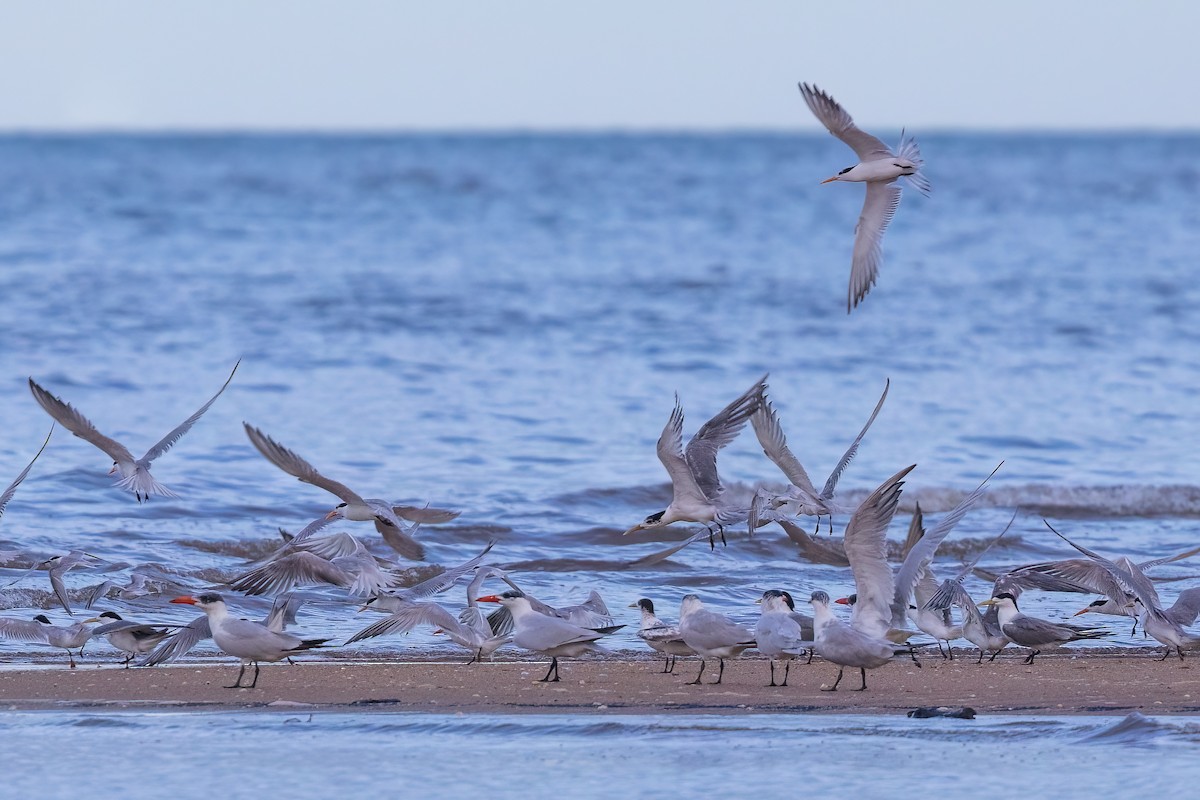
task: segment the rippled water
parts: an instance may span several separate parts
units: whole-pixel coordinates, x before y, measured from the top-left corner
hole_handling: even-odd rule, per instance
[[[858,797],[886,786],[933,789],[948,796],[993,795],[1028,789],[1063,797],[1173,795],[1189,788],[1200,734],[1200,720],[1156,721],[1136,714],[1126,719],[991,717],[973,720],[917,720],[847,716],[685,716],[666,719],[640,716],[450,716],[423,714],[158,713],[78,714],[0,714],[0,735],[5,739],[7,790],[27,796],[60,796],[86,791],[91,796],[168,796],[182,798],[224,796],[325,796],[330,786],[345,794],[418,791],[425,795],[542,798],[570,796],[643,797],[728,795],[778,797],[796,793],[824,797]],[[86,753],[88,758],[57,757],[49,770],[45,753]]]
[[[195,584],[229,575],[285,527],[294,530],[331,508],[331,496],[280,473],[248,445],[240,422],[255,424],[362,494],[463,509],[457,521],[421,531],[433,564],[460,562],[494,538],[496,563],[518,564],[524,586],[548,601],[570,601],[600,588],[614,609],[646,594],[673,614],[680,595],[695,590],[723,611],[747,615],[763,588],[850,590],[847,571],[805,564],[777,530],[712,551],[699,544],[647,570],[622,567],[688,532],[622,537],[619,533],[670,498],[653,446],[679,392],[688,434],[766,371],[791,444],[817,480],[839,459],[890,377],[891,396],[842,483],[848,502],[912,462],[903,509],[916,497],[933,517],[1005,460],[986,506],[968,515],[947,544],[948,562],[999,531],[1017,504],[1024,509],[1009,540],[983,562],[999,568],[1063,553],[1039,517],[1106,552],[1153,558],[1193,546],[1200,513],[1196,253],[1200,251],[1200,136],[922,136],[935,194],[907,195],[887,236],[881,282],[851,317],[843,306],[861,187],[816,184],[848,159],[830,136],[515,136],[0,137],[0,405],[0,485],[16,475],[40,445],[50,421],[28,394],[28,375],[79,407],[103,430],[141,452],[210,397],[239,357],[243,364],[227,392],[154,471],[181,498],[141,504],[111,486],[104,455],[60,430],[3,516],[0,544],[10,561],[82,547],[116,565],[159,563]],[[722,472],[739,490],[781,480],[748,433],[722,453]],[[331,602],[300,617],[304,631],[342,637],[363,625],[346,607]],[[4,613],[23,617],[52,606],[42,577],[0,591]],[[1078,598],[1028,596],[1034,613],[1064,613],[1083,606]],[[140,616],[184,620],[189,613],[146,597],[131,607]],[[419,634],[379,646],[436,648],[431,636]],[[70,572],[72,590],[99,582],[101,573]],[[1188,579],[1162,591],[1195,584],[1186,565],[1159,573]],[[637,646],[623,631],[614,646]]]

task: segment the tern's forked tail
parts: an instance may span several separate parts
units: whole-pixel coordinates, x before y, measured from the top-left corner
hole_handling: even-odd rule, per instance
[[[913,174],[903,176],[910,185],[925,196],[929,196],[931,191],[931,185],[923,171],[924,161],[921,155],[919,146],[914,138],[902,132],[901,142],[898,151],[898,157],[912,163],[916,169]]]

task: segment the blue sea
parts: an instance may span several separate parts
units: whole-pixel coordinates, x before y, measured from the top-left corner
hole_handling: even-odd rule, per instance
[[[510,565],[524,589],[551,603],[577,602],[597,588],[623,622],[637,622],[627,604],[646,595],[670,618],[693,590],[715,609],[751,620],[763,589],[852,591],[848,570],[805,563],[779,529],[728,531],[728,547],[700,542],[647,569],[628,564],[689,535],[687,526],[622,537],[623,531],[670,501],[669,485],[654,446],[679,394],[686,436],[765,373],[791,447],[819,484],[856,435],[889,379],[890,396],[839,487],[848,504],[914,462],[891,537],[902,538],[915,500],[933,522],[1003,460],[986,500],[957,526],[934,566],[948,574],[1020,510],[1010,535],[981,561],[992,570],[1069,554],[1041,520],[1101,552],[1147,560],[1195,547],[1200,506],[1200,314],[1200,135],[936,134],[919,137],[934,193],[907,192],[886,237],[879,283],[852,314],[845,312],[850,255],[862,186],[818,183],[853,160],[832,136],[736,134],[680,135],[0,136],[0,487],[28,464],[51,426],[26,384],[31,376],[139,455],[211,397],[240,358],[230,388],[153,470],[179,497],[140,504],[112,485],[106,456],[60,428],[0,519],[0,581],[15,579],[32,561],[79,547],[105,563],[66,575],[73,593],[149,562],[194,587],[217,581],[339,502],[273,467],[246,441],[241,422],[253,424],[362,495],[463,510],[457,521],[420,529],[430,565],[460,563],[493,539],[492,563]],[[721,474],[734,492],[783,484],[748,430],[720,454]],[[347,637],[366,623],[331,589],[298,619],[304,635]],[[27,618],[43,610],[64,623],[42,573],[0,590],[3,615]],[[103,605],[142,618],[183,623],[195,613],[152,596]],[[363,652],[460,653],[420,632],[362,645]],[[1091,598],[1027,594],[1022,610],[1064,617]],[[1200,575],[1188,562],[1160,568],[1166,602]],[[1116,619],[1108,645],[1147,643]],[[613,649],[638,648],[632,625],[611,638]],[[0,654],[24,659],[35,647],[3,642]],[[369,526],[339,525],[375,543]],[[444,600],[455,610],[464,602],[459,588]]]

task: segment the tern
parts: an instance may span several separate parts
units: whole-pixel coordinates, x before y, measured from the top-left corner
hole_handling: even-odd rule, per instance
[[[212,637],[208,614],[201,614],[186,625],[179,628],[135,666],[156,666],[174,661],[186,654],[200,642]],[[288,625],[295,622],[298,609],[304,604],[305,599],[291,595],[282,595],[276,598],[266,618],[261,623],[270,630],[282,633]]]
[[[822,489],[818,492],[803,466],[789,448],[776,411],[770,401],[764,401],[751,419],[756,436],[767,457],[779,467],[790,482],[783,495],[772,497],[761,491],[756,494],[750,518],[750,533],[757,527],[757,518],[766,505],[774,509],[785,506],[802,515],[816,516],[818,532],[821,516],[829,516],[832,531],[832,514],[853,512],[852,508],[835,503],[833,499],[840,477],[856,454],[865,435],[878,415],[887,396],[890,383],[889,379],[869,419],[828,477]]]
[[[1105,631],[1053,622],[1021,613],[1018,608],[1015,595],[1011,592],[1003,592],[982,602],[981,606],[997,606],[998,619],[1002,632],[1015,644],[1031,649],[1023,663],[1029,664],[1045,649],[1057,648],[1064,644],[1080,640],[1101,638],[1109,634]]]
[[[126,669],[134,658],[152,651],[157,645],[170,635],[170,630],[163,628],[124,619],[113,610],[100,613],[97,619],[106,624],[101,624],[92,631],[92,635],[98,637],[103,636],[115,648],[127,654],[124,662]]]
[[[755,629],[755,640],[759,651],[770,658],[770,687],[775,687],[775,664],[778,659],[785,662],[785,674],[781,686],[787,686],[791,661],[806,653],[810,664],[814,640],[813,619],[796,611],[793,599],[788,592],[781,590],[767,590],[757,602],[762,606],[760,616]]]
[[[517,590],[510,590],[498,595],[489,595],[476,598],[479,602],[500,603],[511,612],[514,625],[513,641],[518,647],[552,657],[551,664],[545,676],[539,682],[559,682],[558,657],[577,657],[585,653],[601,650],[596,643],[605,633],[580,627],[558,618],[539,613],[533,609],[525,595]]]
[[[1015,569],[1002,576],[1005,585],[1040,589],[1044,591],[1090,593],[1112,595],[1107,599],[1093,603],[1086,608],[1085,612],[1134,617],[1132,633],[1137,633],[1137,618],[1132,603],[1134,597],[1132,593],[1122,593],[1106,569],[1090,558],[1075,558],[1027,565]],[[1123,555],[1112,560],[1124,569],[1145,572],[1155,567],[1189,558],[1200,552],[1200,546],[1171,556],[1135,563]],[[1187,614],[1182,608],[1180,614]]]
[[[716,657],[719,661],[719,673],[714,685],[722,682],[725,658],[734,658],[756,645],[754,633],[726,616],[706,609],[697,595],[689,594],[682,597],[679,621],[680,633],[684,641],[701,659],[700,669],[695,680],[687,683],[691,685],[699,685],[705,666],[705,658]]]
[[[39,614],[30,621],[8,618],[0,618],[0,638],[33,643],[40,643],[68,650],[71,670],[77,667],[72,649],[78,649],[80,657],[84,646],[93,634],[93,625],[101,621],[97,616],[68,626],[56,626],[44,615]]]
[[[944,580],[938,590],[923,606],[923,611],[946,613],[952,605],[958,607],[962,613],[961,635],[981,650],[976,664],[981,663],[985,653],[992,652],[989,661],[994,661],[996,657],[1011,641],[1003,632],[998,621],[998,609],[994,606],[989,606],[986,613],[980,614],[977,605],[963,585],[965,578],[973,572],[980,558],[1003,538],[1010,528],[1017,515],[1015,510],[1012,518],[1000,534],[975,555],[973,559],[963,567],[955,577]],[[1005,590],[1017,595],[1021,589],[1001,582],[993,590],[993,596]]]
[[[218,392],[193,414],[164,437],[140,458],[135,458],[124,445],[100,433],[91,422],[72,406],[50,393],[29,377],[29,385],[35,399],[50,416],[74,435],[90,443],[108,455],[114,462],[109,474],[119,474],[118,487],[133,493],[138,502],[147,501],[151,496],[178,497],[159,482],[149,473],[152,462],[164,455],[200,418],[226,389],[240,365],[240,359]]]
[[[1127,567],[1120,565],[1072,541],[1044,521],[1048,528],[1066,542],[1102,567],[1110,577],[1114,585],[1109,592],[1110,598],[1119,602],[1131,595],[1133,599],[1132,604],[1143,621],[1143,631],[1165,646],[1163,661],[1170,656],[1172,649],[1176,651],[1180,659],[1184,659],[1184,650],[1200,646],[1200,639],[1188,634],[1181,623],[1165,612],[1151,580],[1136,566],[1126,560]],[[1179,617],[1192,613],[1188,602]]]
[[[866,670],[881,667],[898,655],[908,655],[919,668],[920,664],[912,648],[899,648],[892,641],[872,636],[844,623],[835,616],[829,606],[829,595],[823,591],[816,591],[811,595],[810,602],[814,610],[814,651],[826,660],[839,665],[838,676],[831,687],[820,687],[824,691],[836,691],[846,666],[860,668],[862,686],[852,691],[862,691],[866,689]]]
[[[330,492],[343,501],[326,515],[331,518],[339,516],[352,521],[370,521],[388,544],[404,557],[415,560],[424,560],[424,549],[411,535],[416,526],[405,526],[401,518],[418,523],[426,522],[433,523],[449,521],[457,517],[459,512],[439,509],[396,506],[385,500],[373,498],[365,499],[345,485],[324,476],[306,460],[247,423],[243,423],[245,431],[253,446],[270,462],[299,480]]]
[[[899,177],[928,197],[930,185],[922,170],[924,162],[916,141],[902,133],[898,153],[894,153],[881,140],[857,127],[850,116],[830,95],[814,86],[802,83],[798,87],[808,107],[829,132],[849,146],[859,158],[858,163],[821,182],[839,181],[867,183],[865,202],[856,228],[847,303],[848,314],[864,298],[876,281],[882,260],[882,237],[900,202],[902,189],[895,183]]]
[[[259,623],[230,616],[226,603],[220,594],[208,592],[195,597],[191,596],[178,597],[170,601],[174,603],[195,605],[206,613],[214,643],[224,652],[241,660],[241,667],[235,683],[224,688],[255,688],[259,674],[259,661],[276,662],[300,652],[322,646],[329,638],[305,639],[275,631]],[[254,678],[248,686],[242,687],[241,680],[248,665],[254,665]]]
[[[714,533],[719,533],[724,542],[724,526],[747,520],[749,509],[728,498],[717,470],[717,456],[720,450],[734,440],[763,402],[767,378],[766,374],[752,387],[703,425],[691,439],[685,451],[682,442],[683,410],[676,393],[674,409],[657,442],[657,454],[672,480],[672,501],[665,510],[652,514],[626,531],[625,535],[678,522],[691,522],[705,524],[710,530],[710,547]]]
[[[5,508],[14,495],[18,487],[28,475],[32,467],[46,447],[54,430],[53,424],[51,429],[43,443],[29,463],[6,489],[0,496],[0,518],[2,518]]]
[[[911,597],[915,592],[920,609],[937,592],[938,585],[930,566],[937,549],[954,527],[980,498],[995,470],[972,492],[966,496],[911,548],[895,574],[887,561],[886,530],[895,512],[904,478],[913,467],[908,467],[887,480],[870,495],[855,512],[847,526],[844,542],[856,585],[851,626],[875,638],[902,639]],[[952,626],[937,626],[935,630],[946,635],[953,633]]]
[[[14,585],[36,571],[46,571],[54,594],[56,598],[69,615],[74,615],[69,602],[69,597],[64,580],[64,575],[70,570],[81,565],[92,565],[103,560],[98,557],[81,550],[73,550],[64,555],[56,555],[36,564],[5,586]]]
[[[421,625],[433,626],[455,643],[473,652],[470,664],[488,657],[512,638],[510,632],[500,633],[495,631],[478,605],[478,597],[483,582],[503,572],[491,567],[475,567],[476,575],[467,588],[467,607],[456,617],[439,604],[397,598],[394,603],[388,604],[392,611],[388,617],[365,628],[347,640],[346,645],[377,636],[394,633],[406,633]]]
[[[248,595],[279,594],[300,586],[325,584],[345,588],[353,596],[369,596],[398,585],[403,578],[400,564],[380,559],[370,553],[364,544],[352,535],[344,533],[337,533],[326,536],[309,537],[299,542],[291,541],[284,547],[293,551],[228,581],[230,588]]]
[[[665,656],[663,674],[673,673],[677,658],[696,655],[695,651],[684,642],[678,625],[669,624],[656,616],[653,602],[647,598],[642,598],[628,607],[640,609],[640,627],[637,636],[653,649]]]

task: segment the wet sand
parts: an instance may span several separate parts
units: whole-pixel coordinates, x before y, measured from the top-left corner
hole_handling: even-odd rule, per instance
[[[922,657],[922,669],[901,661],[868,673],[868,690],[858,693],[859,674],[848,669],[837,692],[820,691],[836,678],[837,668],[818,659],[812,665],[794,664],[787,687],[768,687],[769,665],[761,658],[744,658],[728,662],[722,685],[712,685],[717,665],[711,661],[702,686],[686,685],[696,676],[697,662],[680,660],[675,674],[661,674],[662,660],[652,661],[639,654],[617,652],[606,658],[561,662],[561,683],[539,683],[549,662],[508,660],[469,665],[444,661],[375,662],[340,658],[264,665],[256,689],[225,689],[238,673],[236,661],[208,661],[153,668],[124,669],[109,664],[83,663],[74,671],[51,659],[32,666],[26,661],[0,667],[0,703],[12,709],[114,708],[213,709],[247,708],[516,713],[596,711],[634,713],[859,712],[893,714],[924,706],[970,706],[980,713],[1059,714],[1200,714],[1200,660],[1173,658],[1158,663],[1154,651],[1042,655],[1029,667],[1015,653],[978,666],[965,650],[954,662]]]

